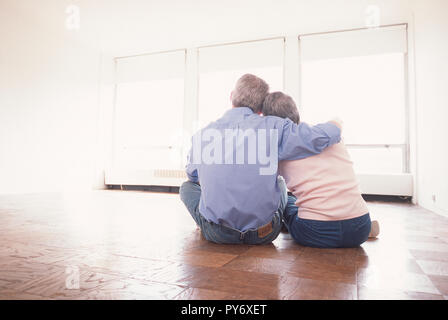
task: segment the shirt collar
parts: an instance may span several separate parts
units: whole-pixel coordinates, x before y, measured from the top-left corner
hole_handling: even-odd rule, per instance
[[[254,113],[251,108],[247,107],[232,107],[230,110],[226,111],[223,117],[229,117],[242,116],[249,115]]]

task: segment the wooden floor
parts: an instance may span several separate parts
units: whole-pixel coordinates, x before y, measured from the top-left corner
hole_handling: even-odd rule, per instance
[[[448,219],[415,206],[405,204],[370,202],[371,215],[380,220],[382,232],[380,238],[353,249],[315,249],[302,247],[294,243],[287,234],[282,234],[270,246],[241,246],[215,245],[204,240],[176,194],[167,194],[125,191],[100,191],[87,194],[41,194],[0,196],[0,299],[444,299],[448,299]]]

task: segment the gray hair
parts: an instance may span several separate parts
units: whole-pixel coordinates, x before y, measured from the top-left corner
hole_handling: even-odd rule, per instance
[[[294,101],[291,97],[281,92],[272,92],[265,98],[262,111],[263,115],[269,115],[276,116],[284,118],[288,118],[294,122],[298,124],[300,121],[300,116],[298,110]]]
[[[265,81],[258,77],[254,75],[250,74],[244,74],[237,82],[235,88],[232,94],[232,103],[234,107],[248,107],[252,109],[256,113],[261,111],[262,105],[264,100],[268,94],[269,90],[269,85]]]

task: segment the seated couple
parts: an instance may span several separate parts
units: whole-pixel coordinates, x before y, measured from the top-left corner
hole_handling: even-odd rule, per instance
[[[238,80],[231,96],[232,107],[220,118],[194,134],[186,168],[188,179],[180,188],[180,196],[207,241],[223,244],[270,244],[279,234],[284,224],[293,238],[300,245],[323,248],[356,247],[366,241],[369,236],[378,236],[379,224],[370,220],[369,211],[360,193],[351,161],[341,138],[341,124],[335,120],[313,126],[301,122],[297,108],[292,98],[280,92],[269,93],[269,86],[265,81],[247,73]]]

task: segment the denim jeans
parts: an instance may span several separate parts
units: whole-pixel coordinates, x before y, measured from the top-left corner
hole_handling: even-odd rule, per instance
[[[220,244],[266,244],[270,243],[277,238],[281,230],[283,218],[282,217],[286,206],[287,198],[286,184],[282,178],[278,179],[279,186],[282,191],[282,196],[278,211],[273,215],[272,224],[272,232],[260,239],[257,229],[250,229],[243,232],[236,229],[209,221],[202,216],[199,211],[199,203],[201,195],[201,187],[199,184],[188,181],[183,183],[179,191],[180,197],[198,226],[199,226],[205,239]]]
[[[369,213],[356,218],[336,221],[322,221],[306,219],[302,219],[297,216],[298,208],[295,204],[297,197],[289,195],[286,209],[284,213],[284,221],[291,235],[295,241],[301,245],[305,246],[323,248],[340,248],[357,247],[367,240],[371,227],[371,222]]]

